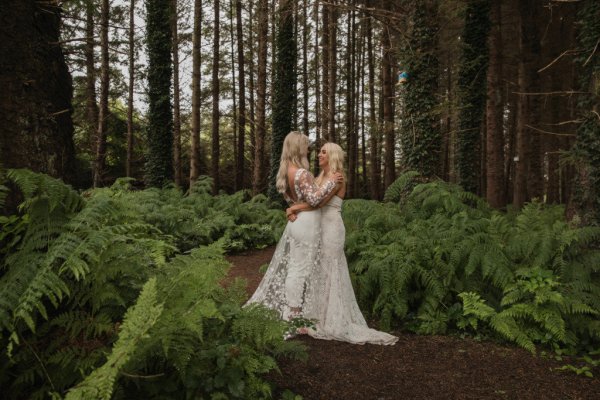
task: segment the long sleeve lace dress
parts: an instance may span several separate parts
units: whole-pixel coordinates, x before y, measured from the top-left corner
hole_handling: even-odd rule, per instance
[[[295,222],[288,223],[276,248],[274,255],[264,276],[257,289],[246,304],[259,303],[278,311],[282,319],[287,319],[299,315],[309,318],[303,310],[315,308],[309,304],[316,301],[315,285],[310,278],[320,266],[318,260],[321,242],[321,210],[301,212]],[[306,169],[297,169],[294,178],[295,202],[306,202],[315,207],[335,188],[335,181],[329,180],[321,187],[315,184],[313,176]],[[289,197],[287,201],[294,201]]]
[[[322,208],[321,221],[321,232],[322,238],[319,259],[319,267],[314,270],[309,279],[312,283],[313,301],[307,305],[305,313],[316,320],[316,327],[307,333],[315,338],[344,341],[357,344],[370,343],[384,345],[394,344],[398,338],[387,333],[369,328],[357,304],[350,278],[344,250],[345,234],[345,229],[341,215],[342,199],[334,195],[329,202]]]

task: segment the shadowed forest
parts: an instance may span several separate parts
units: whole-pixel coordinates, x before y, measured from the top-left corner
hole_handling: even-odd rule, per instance
[[[491,348],[524,349],[521,360],[552,359],[546,380],[567,376],[569,382],[555,391],[556,398],[593,398],[600,370],[600,3],[596,0],[100,0],[6,0],[0,8],[0,393],[8,399],[182,398],[199,399],[318,398],[319,387],[297,382],[323,382],[328,376],[306,375],[297,365],[311,365],[311,354],[329,347],[305,340],[282,340],[290,325],[265,307],[241,307],[247,299],[246,285],[266,269],[237,258],[233,270],[227,260],[242,254],[252,259],[277,243],[287,222],[275,181],[285,135],[294,130],[306,133],[313,143],[309,156],[312,172],[319,173],[318,150],[323,143],[336,142],[345,150],[346,199],[342,213],[346,230],[345,251],[358,304],[371,325],[401,336],[401,343],[425,349],[462,339]],[[461,391],[460,385],[444,392],[398,392],[398,397],[422,398],[496,398],[497,393]],[[340,363],[353,351],[331,345]],[[288,371],[297,371],[298,381],[281,379]],[[327,396],[350,396],[333,386]],[[425,365],[408,375],[419,377],[429,368]]]

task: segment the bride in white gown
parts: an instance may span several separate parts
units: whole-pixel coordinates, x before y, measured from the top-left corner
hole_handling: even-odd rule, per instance
[[[321,210],[316,208],[299,215],[294,223],[288,222],[264,277],[256,290],[246,304],[259,303],[278,311],[282,319],[291,320],[298,317],[311,318],[306,312],[316,300],[316,284],[310,277],[318,266],[318,260],[321,239],[320,230]],[[290,132],[284,141],[276,185],[278,190],[289,203],[302,203],[317,207],[336,187],[336,183],[343,180],[342,174],[336,174],[322,180],[322,186],[316,185],[314,178],[308,170],[309,166],[307,157],[309,141],[307,136],[299,132]]]
[[[308,329],[307,333],[315,338],[344,341],[357,344],[368,343],[386,345],[394,344],[398,338],[389,334],[369,328],[357,304],[350,278],[344,251],[345,229],[341,215],[342,200],[345,194],[345,184],[341,184],[322,200],[320,225],[321,229],[321,247],[318,262],[318,267],[314,269],[308,278],[312,292],[311,301],[305,307],[304,316],[316,319],[315,329]],[[316,183],[327,182],[334,173],[343,172],[344,152],[338,144],[326,143],[319,153],[319,164],[322,170]],[[313,213],[314,204],[303,203],[294,205],[287,210],[288,217],[294,224],[300,221],[305,213]]]

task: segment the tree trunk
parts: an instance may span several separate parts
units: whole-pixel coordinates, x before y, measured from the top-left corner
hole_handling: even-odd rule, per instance
[[[519,112],[517,126],[517,155],[518,159],[515,172],[514,205],[519,208],[534,197],[541,197],[543,185],[541,179],[541,154],[539,133],[532,133],[530,126],[537,126],[539,96],[521,94],[519,98]],[[519,61],[519,92],[524,93],[539,93],[539,80],[537,72],[537,67],[540,50],[537,23],[540,5],[534,0],[522,0],[518,3],[520,19],[520,41],[521,57]]]
[[[0,87],[2,91],[0,97],[0,164],[5,168],[27,168],[61,178],[73,184],[75,176],[75,156],[73,140],[73,126],[71,115],[72,82],[61,47],[51,44],[59,41],[59,29],[61,21],[61,8],[52,3],[29,0],[9,0],[3,2],[0,19],[0,58],[2,65],[0,72]]]
[[[482,147],[481,135],[482,121],[485,110],[486,93],[485,89],[488,58],[488,51],[487,44],[489,28],[489,14],[490,0],[469,0],[467,3],[465,25],[462,37],[462,43],[458,83],[459,95],[459,115],[458,124],[459,128],[458,153],[458,168],[460,185],[466,190],[479,195],[482,190],[480,179],[482,175],[481,166]]]
[[[238,121],[237,125],[238,129],[238,143],[236,167],[236,190],[240,190],[244,187],[245,167],[245,132],[246,128],[245,79],[243,35],[242,28],[242,4],[241,0],[236,0],[236,17],[237,39],[238,61],[238,72],[239,98]]]
[[[332,0],[330,5],[329,22],[328,26],[329,32],[329,59],[328,72],[329,76],[327,89],[328,91],[327,97],[328,103],[327,109],[328,113],[327,117],[328,123],[327,140],[331,142],[337,142],[336,127],[336,122],[335,118],[336,114],[336,100],[337,78],[337,28],[338,12],[335,4],[335,0]]]
[[[182,184],[181,145],[181,128],[180,105],[179,72],[179,46],[178,23],[178,0],[171,0],[171,21],[172,43],[173,71],[173,141],[174,173],[175,184],[180,188]]]
[[[329,103],[328,99],[330,83],[329,79],[330,75],[329,71],[330,67],[330,6],[326,4],[322,4],[322,36],[321,40],[322,50],[322,97],[320,114],[321,128],[321,134],[324,140],[328,141],[329,123],[329,110],[328,112]]]
[[[372,17],[367,17],[367,55],[368,75],[369,97],[369,121],[370,151],[370,186],[371,198],[374,200],[381,200],[381,194],[380,187],[381,177],[380,159],[378,155],[379,142],[378,140],[377,117],[377,111],[375,99],[375,79],[374,56],[372,37],[373,35]],[[371,5],[369,0],[368,5]]]
[[[171,9],[169,2],[161,0],[146,0],[147,16],[148,78],[149,107],[148,112],[148,131],[147,135],[148,145],[146,168],[146,181],[149,186],[161,187],[173,180],[173,117],[171,101],[172,56],[171,51],[172,45],[170,19]]]
[[[96,86],[95,58],[94,49],[95,45],[94,18],[94,5],[89,2],[86,6],[86,43],[84,53],[85,53],[86,85],[86,112],[88,128],[88,141],[86,149],[91,152],[97,144],[97,136],[99,113],[96,97]]]
[[[268,24],[268,0],[259,0],[257,16],[258,26],[257,85],[256,126],[256,134],[255,145],[253,191],[255,195],[263,191],[265,187],[265,167],[264,163],[265,159],[264,153],[265,149],[265,135],[266,131],[265,122],[266,91],[267,69]]]
[[[195,0],[194,5],[194,21],[192,45],[192,98],[191,121],[191,132],[190,165],[190,188],[196,181],[200,174],[200,115],[201,93],[200,89],[201,75],[201,42],[202,0]]]
[[[302,16],[302,52],[303,56],[302,73],[303,106],[302,130],[307,135],[309,131],[309,101],[308,66],[309,62],[308,55],[308,18],[307,11],[308,7],[307,0],[303,0],[302,9],[303,9]]]
[[[490,13],[491,30],[489,38],[489,64],[487,78],[486,130],[487,136],[486,157],[487,185],[486,198],[492,207],[497,208],[506,206],[504,176],[504,145],[503,122],[503,107],[504,103],[502,86],[502,64],[501,1],[492,2]]]
[[[249,54],[249,78],[248,82],[249,106],[249,123],[250,145],[250,152],[251,166],[250,171],[253,179],[255,159],[256,134],[255,107],[255,83],[254,79],[255,75],[255,55],[254,51],[255,47],[253,34],[254,30],[254,20],[253,15],[254,1],[249,1],[249,38],[248,42]]]
[[[385,142],[385,166],[384,187],[387,188],[393,183],[396,177],[395,170],[395,138],[394,131],[393,94],[393,84],[391,52],[391,38],[388,26],[384,26],[382,33],[382,46],[383,50],[382,61],[382,77],[383,81],[382,90],[383,112],[383,126]]]
[[[212,128],[211,130],[212,134],[211,171],[213,182],[213,195],[218,194],[220,187],[220,171],[219,173],[220,146],[219,139],[220,141],[219,126],[220,119],[219,102],[220,93],[219,70],[220,44],[220,0],[214,0],[214,23],[213,27],[214,31],[213,42],[212,84]]]
[[[100,37],[101,41],[100,45],[101,49],[101,76],[99,114],[98,118],[97,141],[94,175],[93,183],[94,187],[98,187],[102,185],[103,176],[105,171],[106,143],[106,124],[108,116],[109,76],[109,45],[108,40],[109,8],[109,0],[102,0],[101,7],[101,18],[100,22],[101,28],[101,32]]]
[[[274,67],[275,71],[275,78],[273,85],[272,130],[271,155],[271,171],[269,179],[269,197],[276,199],[280,198],[275,186],[276,177],[279,169],[279,165],[283,142],[285,137],[292,129],[296,105],[296,93],[295,89],[297,81],[296,73],[297,55],[296,43],[293,32],[294,24],[292,0],[279,0],[278,14],[279,20],[277,26],[276,55]]]
[[[134,137],[133,130],[133,114],[134,84],[135,74],[134,76],[135,66],[134,49],[135,51],[134,34],[135,24],[134,20],[135,12],[135,0],[130,0],[129,19],[128,46],[129,44],[128,53],[129,62],[128,69],[129,74],[128,91],[127,114],[127,145],[126,168],[126,176],[131,178],[132,174],[133,144]]]

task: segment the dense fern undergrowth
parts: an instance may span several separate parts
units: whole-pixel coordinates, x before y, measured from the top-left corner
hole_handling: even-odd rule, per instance
[[[347,231],[346,251],[361,308],[379,319],[383,328],[398,326],[422,334],[463,333],[481,337],[493,337],[514,343],[534,353],[537,344],[552,349],[569,349],[573,351],[592,352],[600,347],[600,227],[579,227],[565,220],[563,207],[531,203],[518,212],[509,210],[506,214],[493,210],[481,199],[453,185],[440,181],[421,183],[418,174],[408,171],[387,189],[384,203],[359,200],[345,201],[343,213]]]
[[[210,180],[200,180],[187,195],[174,188],[132,191],[126,178],[119,180],[111,187],[78,193],[58,180],[26,170],[10,170],[2,180],[11,184],[0,186],[0,209],[9,194],[9,186],[20,192],[23,200],[16,215],[0,216],[0,387],[5,398],[117,399],[122,398],[270,398],[272,389],[262,376],[275,368],[277,356],[305,357],[300,344],[281,340],[288,327],[271,312],[261,307],[241,308],[246,296],[242,281],[222,287],[228,266],[223,253],[275,244],[286,222],[284,213],[261,195],[251,198],[245,193],[210,196]],[[480,199],[445,182],[423,182],[415,172],[402,175],[386,192],[385,201],[349,200],[344,203],[343,215],[347,230],[346,251],[357,296],[364,312],[379,321],[383,329],[401,328],[424,334],[462,333],[505,340],[535,352],[536,347],[590,351],[600,344],[600,228],[580,227],[566,221],[561,207],[531,203],[519,212],[500,213],[491,209]]]
[[[131,399],[138,398],[213,398],[269,398],[272,388],[263,377],[265,373],[276,368],[276,357],[306,357],[299,343],[282,340],[287,327],[271,311],[258,307],[241,308],[246,296],[243,282],[233,282],[224,289],[221,283],[228,268],[223,252],[266,246],[275,243],[286,221],[283,211],[271,208],[264,195],[249,200],[244,192],[214,197],[208,194],[210,181],[200,181],[186,197],[175,189],[130,191],[127,180],[120,180],[112,187],[79,194],[58,180],[25,170],[9,170],[6,178],[22,193],[23,201],[16,215],[0,217],[0,255],[0,386],[3,398]],[[8,194],[7,186],[0,186],[0,207]]]

